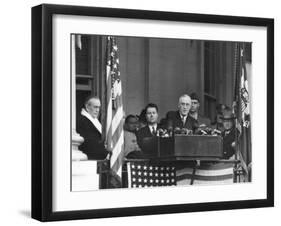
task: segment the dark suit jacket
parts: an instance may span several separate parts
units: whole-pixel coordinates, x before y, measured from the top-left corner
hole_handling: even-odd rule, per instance
[[[225,130],[222,132],[223,142],[223,158],[226,159],[230,158],[235,153],[235,149],[236,148],[232,147],[232,143],[235,142],[235,128],[232,128],[227,135]],[[237,131],[236,129],[237,133],[239,133],[238,130]]]
[[[137,131],[136,135],[138,144],[142,151],[144,159],[145,158],[157,157],[158,153],[157,147],[157,137],[152,134],[150,130],[148,125],[146,125],[146,126]],[[159,127],[161,126],[157,125],[157,129],[161,128]]]
[[[96,160],[105,159],[108,153],[105,149],[103,141],[100,133],[90,120],[84,116],[81,116],[78,121],[77,128],[77,132],[84,138],[84,142],[79,146],[79,149],[85,153],[88,157],[88,159],[92,159]]]
[[[166,125],[169,129],[169,127],[173,127],[174,130],[177,127],[181,129],[184,128],[186,128],[193,131],[193,133],[197,133],[196,132],[198,128],[198,123],[195,119],[188,115],[186,119],[185,123],[184,125],[181,119],[179,111],[169,111],[166,115]]]

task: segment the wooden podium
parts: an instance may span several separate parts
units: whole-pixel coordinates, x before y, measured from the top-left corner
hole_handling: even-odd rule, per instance
[[[168,174],[170,175],[167,181],[172,182],[177,185],[215,184],[228,184],[237,182],[236,165],[240,162],[237,160],[230,160],[222,159],[223,155],[223,140],[221,136],[197,135],[175,135],[172,137],[165,138],[159,137],[152,137],[147,141],[147,145],[153,144],[153,156],[143,159],[131,159],[125,160],[123,166],[122,187],[157,186],[163,186],[163,184],[159,185],[154,183],[158,181],[160,182],[165,179],[161,177],[162,173],[161,169],[167,169],[167,172],[163,175]],[[101,167],[99,171],[107,181],[101,188],[107,188],[108,180],[109,164],[103,163],[104,171]],[[153,180],[152,184],[143,185],[137,184],[138,180],[147,181]],[[140,178],[135,178],[139,174],[144,176]],[[136,169],[143,169],[143,172],[136,171]],[[152,169],[153,173],[146,170]],[[175,176],[172,178],[172,174]]]
[[[178,159],[182,158],[201,159],[221,159],[223,156],[223,141],[222,137],[218,136],[203,135],[174,135],[173,137],[163,138],[158,138],[158,158],[171,158]]]

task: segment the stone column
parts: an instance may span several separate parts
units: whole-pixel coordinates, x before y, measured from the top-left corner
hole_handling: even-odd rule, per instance
[[[75,35],[71,35],[71,62],[72,90],[72,161],[76,161],[87,160],[87,155],[82,152],[78,149],[78,146],[83,143],[84,139],[76,132],[76,68],[75,49],[75,43],[76,43],[75,39]]]
[[[81,47],[81,36],[77,35],[71,35],[71,54],[72,60],[71,58],[72,66],[71,70],[72,78],[72,178],[71,191],[80,191],[99,190],[99,180],[100,182],[99,174],[97,174],[97,161],[91,160],[87,160],[87,155],[82,152],[78,149],[79,145],[85,140],[76,132],[76,72],[75,53],[76,43],[80,49]],[[80,39],[77,43],[75,39]]]

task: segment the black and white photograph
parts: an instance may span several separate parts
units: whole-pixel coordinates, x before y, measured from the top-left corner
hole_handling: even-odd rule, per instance
[[[264,207],[273,205],[274,196],[273,181],[273,80],[273,20],[268,18],[254,18],[157,11],[42,4],[32,8],[32,92],[32,114],[32,217],[41,221],[115,217]]]
[[[24,1],[3,1],[1,15],[1,137],[1,225],[6,226],[14,225],[35,226],[47,221],[53,225],[68,226],[78,224],[82,226],[129,226],[214,225],[218,226],[257,225],[266,225],[270,222],[279,222],[281,207],[281,164],[279,164],[281,143],[281,107],[280,103],[281,65],[281,16],[278,1],[268,0],[255,4],[251,1],[237,0],[232,2],[220,0],[174,1],[130,0],[72,0]]]
[[[239,183],[251,183],[252,168],[251,109],[252,43],[246,42],[181,39],[85,34],[71,34],[71,73],[72,79],[71,102],[72,131],[71,168],[71,192],[118,188],[153,189],[157,187],[174,186],[227,185]]]

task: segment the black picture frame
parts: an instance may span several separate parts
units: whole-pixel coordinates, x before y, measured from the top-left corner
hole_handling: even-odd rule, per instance
[[[57,5],[43,4],[32,8],[32,218],[42,221],[71,220],[75,219],[98,218],[143,215],[203,211],[266,207],[270,207],[274,206],[274,96],[274,20],[266,18],[240,17],[234,16],[209,15],[169,12],[136,10],[126,9]],[[267,174],[267,195],[266,199],[204,203],[152,206],[87,210],[77,210],[61,212],[54,212],[52,209],[52,159],[52,124],[53,120],[52,113],[53,109],[52,94],[53,85],[52,72],[52,19],[55,14],[105,17],[116,18],[138,19],[187,22],[206,23],[229,25],[242,25],[264,27],[267,29]]]

